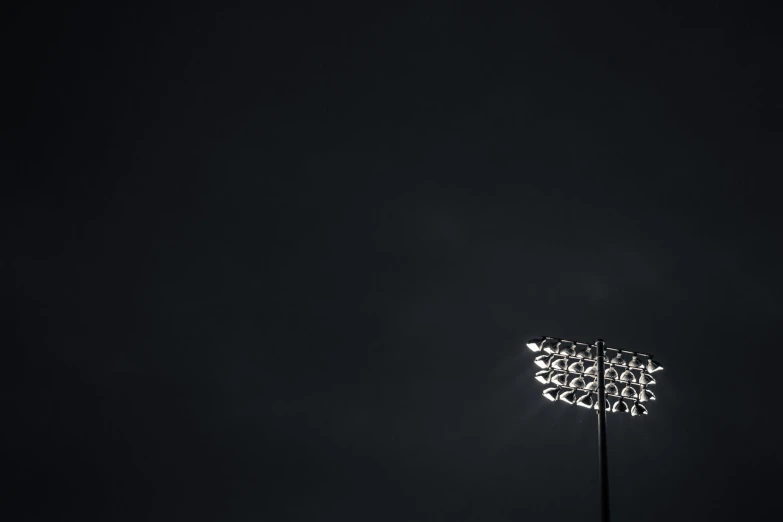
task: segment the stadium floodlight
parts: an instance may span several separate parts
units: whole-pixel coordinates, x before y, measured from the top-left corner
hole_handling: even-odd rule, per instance
[[[593,400],[592,396],[593,394],[592,392],[588,392],[577,400],[577,405],[580,406],[590,409],[593,405]]]
[[[624,397],[632,398],[636,398],[638,393],[637,392],[637,391],[634,387],[630,385],[626,385],[626,386],[622,391],[621,395]]]
[[[602,339],[590,344],[550,337],[539,337],[528,342],[526,347],[535,352],[545,352],[536,357],[534,363],[543,370],[536,372],[536,379],[543,384],[551,384],[541,394],[551,402],[561,401],[596,411],[598,419],[600,500],[602,522],[609,522],[609,508],[606,421],[606,412],[629,413],[634,417],[648,415],[647,407],[640,403],[655,401],[655,395],[646,387],[656,382],[651,374],[664,368],[653,359],[652,355],[606,347]],[[606,351],[612,351],[614,356],[609,360]],[[628,354],[631,358],[627,363],[622,354]],[[617,399],[612,406],[609,401],[610,396]],[[578,391],[586,392],[577,399],[576,395]],[[621,393],[618,388],[618,384],[624,385]],[[641,362],[639,357],[646,358],[646,363]],[[587,383],[585,376],[593,378]],[[623,371],[619,374],[615,366]],[[591,363],[585,370],[585,363]]]
[[[641,387],[641,391],[639,393],[639,400],[642,402],[652,401],[656,400],[655,394],[651,391],[643,387]]]
[[[642,368],[644,365],[639,361],[637,356],[633,354],[632,358],[628,364],[629,367],[635,369]]]
[[[534,362],[538,367],[543,368],[548,368],[552,360],[553,356],[546,354],[540,355],[535,358]]]
[[[640,377],[639,378],[639,383],[642,385],[646,385],[655,384],[656,380],[650,375],[646,373],[641,373]]]
[[[632,416],[645,415],[649,414],[648,413],[647,409],[638,401],[636,401],[633,406],[631,410],[631,412]]]

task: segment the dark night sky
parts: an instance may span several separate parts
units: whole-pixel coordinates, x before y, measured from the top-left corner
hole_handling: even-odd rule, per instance
[[[3,272],[5,285],[2,443],[13,484],[7,520],[276,522],[321,521],[536,521],[598,520],[596,421],[593,412],[542,399],[525,339],[540,334],[591,341],[601,336],[612,346],[654,353],[663,365],[649,417],[608,417],[612,506],[616,521],[737,521],[778,512],[782,461],[775,364],[783,312],[780,183],[783,141],[780,9],[712,4],[706,7],[629,2],[610,8],[590,2],[494,5],[448,2],[343,5],[251,2],[74,2],[56,7],[29,2],[3,19],[5,105],[2,141]]]

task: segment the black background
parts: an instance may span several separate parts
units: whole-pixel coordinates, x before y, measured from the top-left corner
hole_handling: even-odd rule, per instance
[[[3,16],[5,94],[2,143],[3,267],[6,282],[3,446],[11,482],[7,520],[196,521],[505,521],[597,520],[596,420],[593,412],[542,399],[525,339],[549,334],[651,353],[663,364],[648,417],[608,416],[611,490],[614,520],[746,520],[779,512],[781,445],[777,417],[779,330],[783,316],[780,188],[782,130],[780,9],[742,5],[627,2],[610,7],[589,2],[493,5],[451,2],[375,4],[227,2],[74,2],[57,5],[29,2]]]

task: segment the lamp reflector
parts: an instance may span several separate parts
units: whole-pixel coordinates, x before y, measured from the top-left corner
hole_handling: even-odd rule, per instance
[[[580,360],[571,364],[568,368],[569,372],[574,372],[583,373],[584,371],[584,366],[583,362]]]
[[[595,364],[586,369],[585,373],[588,375],[593,375],[593,376],[597,375],[598,371],[598,366]]]
[[[541,348],[544,352],[552,354],[557,352],[553,351],[557,348],[557,343],[554,339],[546,338],[541,342]]]
[[[645,385],[655,384],[656,380],[650,375],[646,373],[642,373],[640,376],[639,381],[640,384]]]
[[[563,386],[566,384],[566,378],[567,380],[566,374],[562,373],[558,373],[556,374],[550,378],[550,382],[556,384]]]
[[[573,379],[572,379],[569,385],[573,388],[580,388],[580,389],[585,387],[585,380],[580,376],[577,377]]]
[[[583,358],[590,358],[591,356],[591,349],[589,345],[586,345],[585,347],[577,351],[576,356],[576,357]]]
[[[538,372],[537,372],[535,376],[536,380],[537,380],[543,384],[545,384],[549,383],[552,376],[553,372],[549,370],[543,370]]]
[[[526,343],[526,344],[529,349],[535,352],[539,352],[542,348],[542,344],[544,340],[543,338],[535,338],[530,340]]]
[[[610,360],[610,364],[614,364],[618,365],[625,366],[625,361],[620,353],[618,351],[617,355]]]
[[[636,380],[635,376],[632,371],[628,370],[625,370],[620,376],[620,380],[626,382],[636,382]]]
[[[655,394],[651,391],[643,388],[640,393],[639,396],[639,400],[642,402],[652,401],[656,400]]]
[[[612,408],[613,413],[614,412],[626,412],[628,411],[628,407],[626,403],[621,399],[616,402]]]
[[[585,386],[585,389],[589,391],[593,391],[597,390],[598,386],[598,384],[596,380],[594,380],[590,382]]]
[[[538,367],[543,368],[547,368],[553,356],[545,354],[544,355],[540,355],[535,358],[534,362]]]
[[[610,369],[605,370],[605,377],[611,379],[618,379],[618,374],[616,370],[612,367],[608,368]]]
[[[587,408],[591,408],[593,406],[593,402],[592,393],[587,393],[581,397],[577,400],[577,405],[580,406]]]
[[[636,398],[637,397],[637,393],[636,389],[632,386],[628,385],[626,385],[621,394],[624,397]]]
[[[652,374],[653,373],[657,371],[662,370],[663,368],[660,364],[651,359],[649,359],[646,366],[647,371]]]
[[[566,370],[567,366],[567,362],[566,359],[563,359],[559,358],[552,361],[550,367],[554,369]]]
[[[561,392],[559,399],[570,404],[574,404],[575,400],[575,391],[573,390],[569,390],[562,393]]]
[[[617,395],[619,394],[617,386],[613,383],[609,383],[605,385],[605,393],[613,395]]]
[[[611,406],[608,399],[605,399],[605,411],[607,412],[611,412]],[[599,410],[599,404],[600,404],[598,400],[596,400],[595,403],[594,409]]]
[[[644,367],[643,366],[643,364],[638,360],[637,356],[634,355],[628,364],[629,367],[632,368],[636,369]]]
[[[559,390],[558,388],[548,388],[543,391],[542,395],[546,398],[551,401],[556,401]]]
[[[632,408],[631,412],[633,417],[634,416],[643,415],[647,415],[648,413],[646,407],[642,405],[637,401]]]

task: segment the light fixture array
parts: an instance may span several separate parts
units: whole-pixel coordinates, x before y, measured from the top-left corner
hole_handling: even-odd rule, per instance
[[[583,343],[550,337],[544,337],[531,340],[526,344],[533,352],[544,352],[535,358],[534,362],[541,370],[536,373],[536,380],[545,385],[554,385],[544,389],[543,396],[551,401],[560,401],[588,408],[598,409],[598,363],[595,357],[593,346]],[[606,398],[606,412],[630,412],[632,416],[647,415],[648,411],[644,403],[656,400],[655,394],[647,388],[656,382],[652,374],[663,369],[650,355],[606,347],[607,354],[604,363],[605,396],[617,399],[612,406]],[[629,359],[624,358],[623,354],[631,355]],[[647,360],[643,363],[640,357]],[[626,400],[631,404],[630,408]]]

